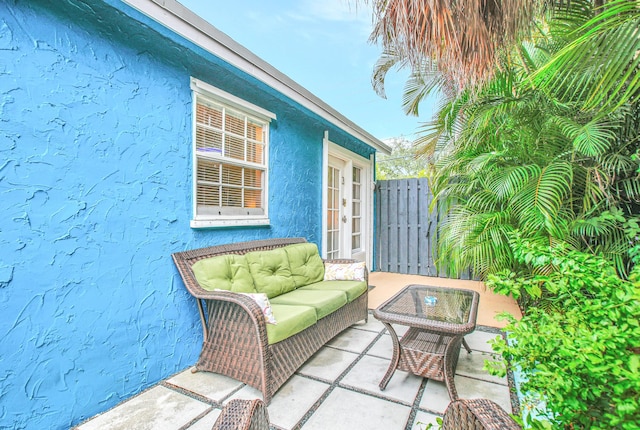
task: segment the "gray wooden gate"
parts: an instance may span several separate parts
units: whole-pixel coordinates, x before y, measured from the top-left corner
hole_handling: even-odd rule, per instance
[[[445,271],[436,268],[437,252],[435,245],[437,238],[437,226],[441,216],[437,208],[432,212],[428,211],[433,199],[426,177],[407,179],[377,181],[375,194],[376,200],[375,270],[396,273],[446,277]],[[468,271],[459,276],[463,279],[469,279]]]

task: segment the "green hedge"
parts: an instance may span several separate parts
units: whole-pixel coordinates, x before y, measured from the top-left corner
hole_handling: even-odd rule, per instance
[[[507,327],[509,343],[498,337],[493,344],[494,349],[523,374],[523,407],[531,409],[524,425],[529,428],[604,429],[640,429],[640,289],[638,264],[628,280],[621,279],[611,265],[601,257],[570,250],[562,245],[547,247],[516,239],[512,243],[516,258],[531,276],[521,276],[506,272],[491,276],[487,284],[497,292],[518,296],[526,294],[535,300],[536,305],[528,308],[520,321],[506,314],[509,323]]]

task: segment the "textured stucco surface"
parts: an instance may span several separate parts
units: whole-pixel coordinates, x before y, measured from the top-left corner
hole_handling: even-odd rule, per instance
[[[187,294],[171,262],[170,253],[201,246],[270,237],[302,236],[318,244],[321,236],[322,133],[328,129],[332,140],[368,158],[372,149],[287,100],[242,72],[235,70],[116,0],[0,1],[0,6],[0,214],[0,397],[0,428],[62,429],[74,425],[194,363],[202,340],[194,301]],[[191,216],[191,75],[276,113],[278,120],[272,123],[270,162],[270,227],[197,230],[188,227]]]

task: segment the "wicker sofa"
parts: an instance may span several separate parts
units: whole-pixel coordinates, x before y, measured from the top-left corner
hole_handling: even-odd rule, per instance
[[[325,280],[325,264],[352,264],[353,260],[321,261],[315,244],[308,244],[304,238],[291,238],[253,241],[197,249],[171,254],[187,289],[196,299],[203,329],[203,346],[195,369],[218,373],[241,381],[261,391],[265,402],[269,404],[273,395],[299,367],[328,341],[351,325],[368,317],[368,274],[365,267],[362,280]],[[267,323],[266,310],[254,300],[256,294],[267,294],[276,324]]]

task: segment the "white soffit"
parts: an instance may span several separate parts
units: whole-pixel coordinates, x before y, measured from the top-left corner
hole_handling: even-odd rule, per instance
[[[385,154],[392,152],[390,147],[361,128],[307,90],[219,30],[199,16],[175,0],[122,0],[128,4],[164,26],[223,60],[261,81],[350,134]]]

